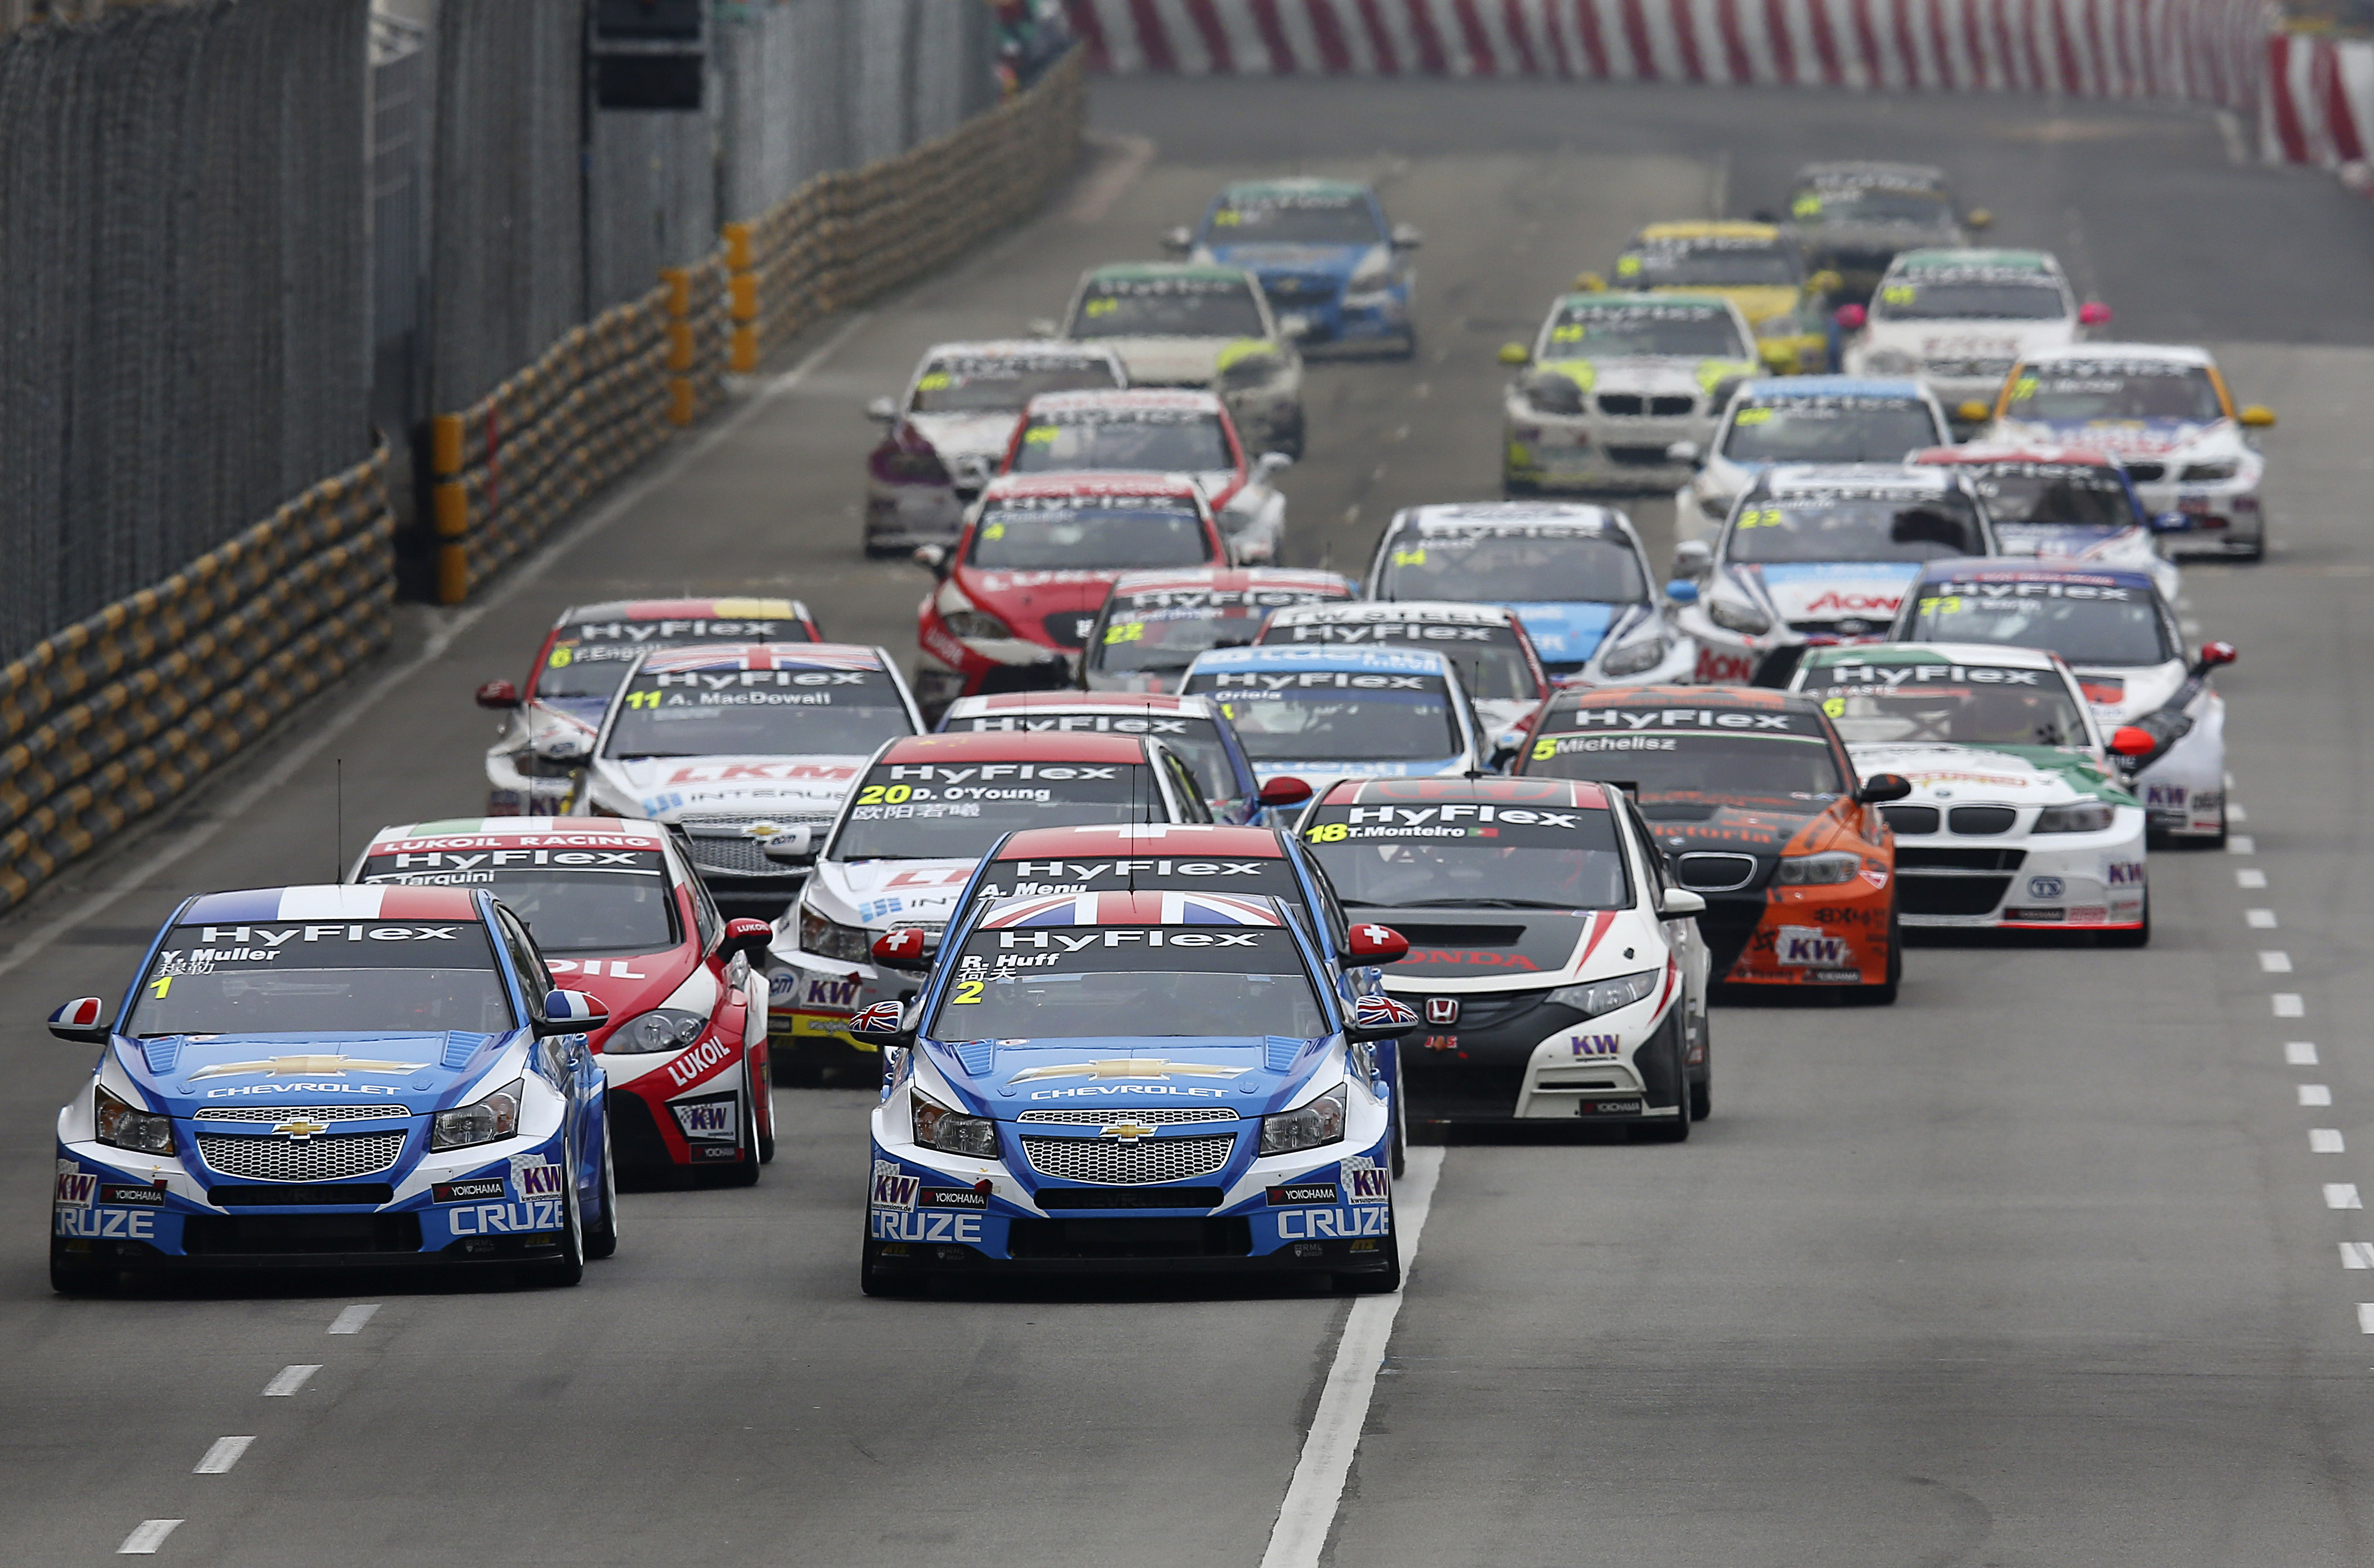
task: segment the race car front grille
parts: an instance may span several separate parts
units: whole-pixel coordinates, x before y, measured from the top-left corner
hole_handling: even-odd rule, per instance
[[[422,1243],[419,1214],[406,1213],[192,1216],[183,1223],[183,1253],[193,1256],[270,1256],[419,1252]]]
[[[394,1188],[388,1183],[317,1183],[313,1184],[258,1184],[211,1188],[207,1199],[218,1208],[248,1207],[382,1206],[393,1199]]]
[[[334,1180],[376,1173],[392,1167],[402,1153],[408,1132],[401,1130],[311,1138],[300,1141],[271,1136],[231,1136],[200,1133],[197,1139],[200,1153],[207,1166],[222,1175],[258,1181],[304,1183]]]
[[[690,843],[689,858],[697,871],[725,875],[782,877],[791,873],[766,859],[758,841],[746,838],[693,838]]]
[[[1150,1186],[1211,1175],[1225,1166],[1236,1145],[1235,1134],[1122,1141],[1095,1138],[1053,1138],[1024,1136],[1021,1140],[1028,1162],[1039,1174],[1067,1181],[1111,1186]]]
[[[1099,1126],[1122,1119],[1154,1125],[1190,1123],[1232,1122],[1240,1119],[1233,1109],[1214,1108],[1134,1109],[1127,1111],[1034,1109],[1022,1111],[1017,1117],[1020,1122]]]
[[[1658,395],[1650,397],[1648,412],[1653,416],[1672,417],[1689,415],[1695,406],[1694,399],[1686,395]]]
[[[276,1123],[301,1119],[321,1121],[378,1119],[410,1117],[414,1112],[403,1105],[383,1104],[291,1106],[207,1106],[194,1112],[195,1119],[226,1121]]]
[[[2166,466],[2163,462],[2130,462],[2125,465],[2129,479],[2138,483],[2154,483],[2165,477]]]
[[[1924,871],[1964,872],[2017,872],[2024,863],[2025,851],[2020,849],[1899,847],[1896,859],[1899,873],[1915,873]]]
[[[1034,1195],[1041,1207],[1052,1210],[1181,1209],[1216,1209],[1226,1196],[1220,1188],[1187,1185],[1183,1187],[1070,1188],[1041,1188]]]
[[[1758,868],[1757,858],[1748,854],[1709,852],[1687,852],[1676,858],[1675,864],[1676,878],[1685,888],[1700,893],[1727,892],[1744,888],[1756,879]]]
[[[1896,834],[1919,836],[1933,834],[1939,830],[1941,816],[1938,808],[1924,805],[1908,806],[1882,806],[1881,814]]]
[[[1270,275],[1263,278],[1263,290],[1274,299],[1322,300],[1336,293],[1336,280],[1329,275]]]
[[[2002,806],[1976,805],[1953,807],[1947,813],[1947,826],[1956,834],[1969,836],[1992,836],[2009,832],[2016,823],[2016,813],[2013,808]]]
[[[1487,994],[1462,993],[1453,998],[1459,1004],[1457,1026],[1463,1033],[1478,1033],[1506,1026],[1540,1006],[1549,993],[1545,990],[1533,990],[1510,993]],[[1401,999],[1425,1015],[1426,998],[1404,995]]]
[[[2008,374],[2014,365],[2011,359],[1978,358],[1932,359],[1924,364],[1924,373],[1930,377],[1955,379],[2000,378]]]
[[[1106,1259],[1149,1259],[1246,1257],[1252,1252],[1250,1220],[1241,1215],[1215,1218],[1175,1217],[1113,1219],[1013,1219],[1008,1229],[1008,1253],[1015,1258]]]
[[[1643,413],[1644,400],[1639,393],[1603,393],[1597,400],[1600,410],[1603,414],[1618,416],[1638,416]]]
[[[1899,907],[1905,915],[1976,916],[1991,913],[2001,902],[2012,881],[2009,875],[1907,873],[1899,863]]]
[[[1639,446],[1619,445],[1604,448],[1606,457],[1615,463],[1649,466],[1668,464],[1673,461],[1666,446]]]

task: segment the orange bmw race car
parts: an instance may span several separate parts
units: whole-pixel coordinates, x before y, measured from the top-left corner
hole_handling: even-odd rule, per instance
[[[1909,793],[1909,785],[1889,774],[1857,781],[1846,749],[1816,703],[1793,695],[1757,687],[1664,685],[1564,692],[1545,708],[1527,737],[1514,772],[1617,783],[1634,793],[1681,886],[1702,895],[1709,907],[1698,919],[1710,954],[1710,972],[1721,983],[1828,987],[1879,1003],[1894,1001],[1901,975],[1893,839],[1876,804]]]

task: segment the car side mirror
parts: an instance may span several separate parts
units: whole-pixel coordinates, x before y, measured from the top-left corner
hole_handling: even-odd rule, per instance
[[[1531,354],[1522,345],[1512,342],[1502,345],[1497,352],[1497,359],[1501,365],[1515,368],[1521,368],[1531,362]]]
[[[1992,410],[1988,404],[1979,400],[1968,400],[1958,404],[1955,412],[1957,418],[1964,423],[1974,424],[1983,423],[1991,417]]]
[[[1414,226],[1405,222],[1393,225],[1390,236],[1390,241],[1393,248],[1399,251],[1415,251],[1423,245],[1423,233]]]
[[[887,394],[871,399],[865,406],[865,415],[868,419],[885,425],[894,423],[898,417],[898,408],[895,401]]]
[[[2239,423],[2246,427],[2256,428],[2267,428],[2274,427],[2277,422],[2275,414],[2264,405],[2252,404],[2243,407],[2239,415]]]
[[[1971,210],[1965,218],[1965,226],[1973,230],[1983,230],[1992,227],[1994,221],[1994,216],[1989,209],[1977,208]]]
[[[1677,578],[1694,579],[1702,579],[1711,570],[1712,546],[1702,539],[1681,542],[1675,548],[1673,569]]]
[[[1657,911],[1661,917],[1667,919],[1683,919],[1703,914],[1707,907],[1706,899],[1698,893],[1676,888],[1664,890],[1658,900]]]
[[[1834,313],[1834,319],[1839,326],[1847,331],[1859,331],[1866,325],[1868,315],[1866,308],[1860,304],[1851,303],[1839,307]]]
[[[883,1044],[902,1043],[911,1036],[912,1030],[906,1022],[906,1006],[898,1000],[885,1000],[872,1004],[853,1014],[844,1027],[851,1036]]]
[[[1191,229],[1184,226],[1175,226],[1165,230],[1160,239],[1160,243],[1164,251],[1174,253],[1184,253],[1190,251],[1193,245],[1193,234]]]
[[[2148,755],[2158,748],[2159,741],[2149,731],[2134,725],[2121,725],[2114,731],[2109,742],[2109,751],[2119,756],[2131,758]]]
[[[87,996],[73,1000],[54,1010],[48,1017],[49,1029],[55,1038],[72,1043],[100,1045],[107,1043],[111,1032],[102,998]]]
[[[1301,804],[1311,797],[1313,790],[1309,783],[1297,777],[1281,775],[1262,782],[1257,796],[1258,802],[1264,807],[1282,808]]]
[[[544,1016],[534,1023],[534,1033],[540,1037],[583,1034],[598,1029],[607,1024],[609,1016],[605,1004],[590,993],[570,989],[555,989],[546,993],[544,1002]]]
[[[2152,514],[2147,521],[2148,531],[2155,534],[2187,532],[2192,530],[2192,521],[2189,514],[2172,510]]]
[[[876,938],[871,946],[871,954],[876,962],[888,967],[907,969],[928,968],[938,945],[939,935],[911,926],[898,929]]]
[[[1310,317],[1300,312],[1290,312],[1277,317],[1276,326],[1280,336],[1290,342],[1299,343],[1310,337],[1315,330],[1315,324]]]
[[[771,945],[773,928],[765,920],[749,918],[737,918],[727,920],[720,951],[720,957],[728,961],[738,954],[746,956],[754,964],[763,962]]]
[[[2239,656],[2239,650],[2230,641],[2212,640],[2203,644],[2200,652],[2200,665],[2204,670],[2225,666],[2235,662]]]
[[[1346,1031],[1347,1038],[1355,1042],[1401,1038],[1419,1026],[1418,1013],[1405,1003],[1389,996],[1372,994],[1357,997]]]
[[[1057,336],[1059,332],[1058,324],[1054,320],[1047,318],[1033,318],[1026,323],[1026,334],[1034,338],[1052,338]]]
[[[1678,578],[1665,584],[1664,592],[1668,602],[1676,605],[1684,605],[1696,603],[1699,597],[1699,590],[1696,583],[1686,579]]]
[[[1697,442],[1685,439],[1671,442],[1664,451],[1667,462],[1698,467],[1701,461],[1701,451]]]
[[[1877,774],[1865,778],[1853,794],[1854,801],[1863,804],[1875,804],[1905,799],[1913,792],[1911,782],[1901,776],[1893,774]]]
[[[476,705],[482,708],[499,711],[517,710],[523,704],[517,688],[511,681],[499,679],[484,683],[476,690],[475,696]]]
[[[1606,283],[1601,275],[1593,272],[1586,271],[1576,274],[1573,286],[1578,292],[1601,292],[1606,289]]]
[[[916,547],[911,556],[911,563],[932,572],[936,576],[945,577],[948,553],[947,547],[940,544],[929,544]]]
[[[761,842],[760,850],[762,857],[773,864],[788,868],[812,865],[818,852],[815,833],[809,825],[796,825],[783,829]]]
[[[1396,963],[1407,955],[1410,946],[1406,938],[1392,928],[1370,922],[1359,921],[1350,925],[1346,953],[1350,964],[1357,965]]]
[[[594,739],[581,731],[569,731],[546,736],[535,743],[535,753],[542,761],[567,766],[582,765],[591,757]]]
[[[2112,320],[2112,311],[2107,305],[2098,301],[2087,301],[2081,305],[2078,314],[2079,322],[2086,327],[2108,324]]]
[[[1277,451],[1265,451],[1257,458],[1253,465],[1253,475],[1257,481],[1264,481],[1292,467],[1295,460],[1288,454]]]

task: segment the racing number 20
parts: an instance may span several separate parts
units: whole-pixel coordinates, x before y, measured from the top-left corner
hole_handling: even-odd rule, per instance
[[[911,786],[899,785],[869,785],[862,788],[857,802],[861,805],[905,803],[912,797]]]

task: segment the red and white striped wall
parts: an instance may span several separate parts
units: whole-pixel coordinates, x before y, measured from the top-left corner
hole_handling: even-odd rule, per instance
[[[2085,97],[2172,97],[2254,111],[2266,41],[2262,0],[1066,0],[1098,68],[1112,73],[1497,76],[1899,89],[2046,91]]]
[[[2374,142],[2374,41],[2275,33],[2265,41],[2267,86],[2261,120],[2262,151],[2270,160],[2338,165],[2353,187],[2374,193],[2374,170],[2368,167]]]

